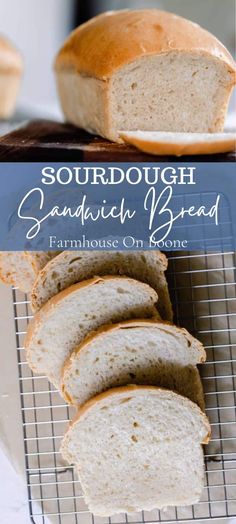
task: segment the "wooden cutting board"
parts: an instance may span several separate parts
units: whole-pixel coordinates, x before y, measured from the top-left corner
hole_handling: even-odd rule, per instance
[[[185,156],[181,157],[167,156],[154,156],[143,153],[130,146],[126,145],[113,143],[100,137],[91,135],[80,129],[76,129],[73,125],[44,120],[34,120],[14,131],[0,138],[0,161],[13,162],[49,162],[117,162],[198,162],[232,162],[236,160],[236,153],[196,156]]]

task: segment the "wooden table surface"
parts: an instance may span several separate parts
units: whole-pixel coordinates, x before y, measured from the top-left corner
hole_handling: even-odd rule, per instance
[[[91,135],[86,132],[71,125],[45,120],[34,120],[14,131],[4,135],[0,139],[0,161],[13,162],[25,162],[29,161],[34,162],[67,162],[71,161],[84,162],[178,162],[229,162],[235,161],[236,153],[221,154],[213,155],[191,156],[176,157],[172,156],[156,156],[145,154],[128,145],[114,143],[100,137]]]

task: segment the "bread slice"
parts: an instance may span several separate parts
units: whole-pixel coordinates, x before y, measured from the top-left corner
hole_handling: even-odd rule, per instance
[[[13,251],[9,252],[5,251],[0,253],[0,278],[4,283],[12,285],[19,288],[23,292],[27,293],[31,291],[36,277],[38,273],[50,259],[59,252],[42,252],[44,251],[36,252],[15,252]]]
[[[204,468],[202,444],[208,443],[210,433],[210,426],[207,418],[197,405],[184,397],[168,390],[147,386],[127,386],[125,387],[112,389],[90,400],[78,413],[66,434],[61,445],[61,451],[65,460],[76,465],[89,509],[96,515],[107,516],[124,512],[130,513],[142,510],[162,509],[168,506],[182,506],[196,503],[200,498],[204,483]]]
[[[119,131],[129,130],[214,133],[223,131],[229,99],[235,82],[235,63],[229,52],[214,36],[194,23],[174,14],[156,9],[140,9],[138,10],[120,10],[101,14],[74,30],[68,38],[57,56],[55,66],[59,97],[66,120],[92,133],[98,134],[117,142],[122,142]]]
[[[188,155],[206,155],[229,152],[236,150],[236,133],[179,133],[148,131],[131,131],[129,132],[121,132],[120,135],[123,140],[144,152],[154,155],[173,155],[177,156]]]
[[[163,319],[172,320],[173,314],[166,280],[164,272],[167,268],[167,260],[164,254],[159,251],[125,251],[121,252],[111,251],[64,251],[46,265],[38,275],[33,288],[31,298],[33,311],[37,311],[53,296],[60,291],[75,283],[92,277],[96,275],[102,276],[107,275],[125,275],[129,277],[134,278],[148,284],[155,289],[159,296],[158,305],[159,312]]]
[[[128,278],[107,276],[103,278],[98,277],[71,286],[48,301],[36,315],[29,326],[25,344],[29,364],[33,371],[46,374],[51,382],[57,387],[59,387],[62,368],[66,359],[73,349],[92,331],[107,323],[144,316],[145,318],[152,317],[156,312],[155,304],[158,298],[157,294],[150,286]]]
[[[23,70],[23,61],[20,53],[6,37],[0,34],[0,119],[7,119],[11,117],[15,109],[17,97]]]
[[[132,320],[103,327],[91,335],[76,348],[66,361],[62,374],[61,391],[66,401],[79,407],[95,395],[112,387],[125,385],[129,383],[160,386],[175,390],[195,402],[204,410],[204,396],[200,376],[196,365],[205,361],[206,355],[202,344],[194,338],[184,329],[179,328],[171,324],[152,320]]]

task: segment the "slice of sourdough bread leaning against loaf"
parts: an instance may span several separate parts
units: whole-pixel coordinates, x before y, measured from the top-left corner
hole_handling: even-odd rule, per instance
[[[59,387],[63,365],[66,359],[73,349],[92,331],[98,328],[103,324],[134,318],[144,317],[148,318],[156,315],[157,311],[155,307],[158,297],[156,293],[150,286],[130,278],[106,276],[102,278],[97,277],[74,285],[61,292],[47,302],[35,316],[29,326],[25,342],[26,353],[28,362],[32,370],[38,373],[44,373],[55,386]]]
[[[179,328],[171,324],[152,320],[132,320],[103,327],[87,337],[84,342],[71,353],[63,368],[61,390],[66,401],[79,407],[95,395],[113,387],[131,384],[155,385],[175,390],[195,402],[204,410],[204,396],[200,376],[196,365],[205,361],[206,355],[202,344],[194,338],[184,329]]]
[[[130,513],[141,510],[149,510],[171,506],[182,506],[196,503],[199,499],[204,485],[204,468],[202,444],[208,443],[210,435],[210,426],[207,418],[197,405],[186,398],[169,390],[148,386],[127,386],[122,388],[114,388],[94,398],[84,405],[71,424],[62,442],[61,451],[64,459],[76,466],[89,509],[96,515],[105,516],[126,512]]]
[[[210,133],[223,131],[230,94],[235,83],[235,63],[229,52],[214,36],[194,23],[174,14],[154,9],[141,9],[139,10],[121,10],[101,14],[73,31],[58,54],[55,65],[59,96],[66,120],[88,131],[118,142],[122,141],[118,131],[137,130]]]
[[[149,284],[158,293],[158,309],[160,314],[163,319],[172,320],[173,314],[166,280],[164,272],[167,268],[167,258],[159,251],[121,252],[111,251],[64,251],[48,263],[38,275],[32,291],[31,299],[33,311],[39,310],[49,299],[60,291],[77,282],[90,278],[97,275],[101,276],[108,275],[125,275]]]
[[[136,147],[146,153],[157,155],[173,155],[177,156],[188,155],[200,155],[224,153],[236,150],[236,133],[179,133],[143,131],[131,131],[129,132],[121,132],[121,138],[126,142]]]
[[[31,291],[35,280],[39,272],[51,258],[59,252],[45,252],[41,251],[35,252],[18,252],[12,251],[6,252],[0,252],[0,278],[4,283],[16,286],[22,291],[27,293]]]

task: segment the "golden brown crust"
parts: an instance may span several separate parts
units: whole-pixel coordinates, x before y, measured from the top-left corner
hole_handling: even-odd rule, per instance
[[[107,333],[116,331],[126,329],[141,327],[152,327],[169,326],[175,330],[173,331],[180,333],[185,336],[187,340],[190,344],[194,343],[198,344],[199,355],[199,359],[197,363],[202,363],[206,361],[206,353],[203,346],[201,342],[193,337],[185,328],[181,328],[174,325],[170,322],[161,320],[154,319],[136,319],[121,322],[114,324],[110,324],[104,325],[95,331],[92,332],[74,349],[73,353],[69,355],[65,361],[61,374],[62,378],[61,387],[61,391],[64,397],[69,403],[73,403],[73,400],[68,393],[65,388],[65,384],[63,382],[63,377],[67,370],[70,366],[71,357],[85,350],[88,345],[96,339],[101,338]]]
[[[162,142],[161,139],[156,141],[156,142],[143,139],[138,136],[133,135],[122,132],[120,135],[125,142],[130,144],[134,146],[138,149],[148,154],[157,155],[172,155],[176,156],[189,155],[209,155],[213,154],[230,152],[236,150],[236,137],[231,136],[226,140],[211,142],[202,142],[187,144],[176,143],[170,142]]]
[[[68,263],[70,264],[71,256],[74,258],[83,256],[83,252],[77,251],[74,252],[70,251],[63,251],[47,262],[47,263],[41,270],[38,274],[33,287],[31,295],[31,299],[33,311],[37,311],[37,287],[40,281],[43,283],[47,275],[51,271],[55,269],[56,270],[57,265],[60,264],[61,260],[64,262],[67,258],[69,259]],[[163,253],[158,250],[153,250],[152,252],[159,262],[161,266],[161,270],[164,272],[167,270],[168,260],[164,253]],[[172,309],[170,304],[171,311]]]
[[[23,68],[23,61],[20,53],[7,38],[0,34],[0,72],[6,74],[18,74],[22,72]]]
[[[189,403],[194,411],[198,411],[199,414],[206,425],[207,429],[207,432],[201,444],[206,444],[209,442],[211,435],[211,429],[209,421],[207,417],[203,411],[194,403],[192,401],[181,395],[165,388],[153,386],[133,385],[126,385],[128,386],[115,387],[97,395],[88,401],[82,406],[74,417],[69,424],[69,428],[75,424],[80,419],[85,415],[87,411],[97,404],[97,402],[100,402],[105,399],[119,394],[128,394],[132,392],[143,391],[148,391],[156,393],[162,391],[169,392],[172,396],[176,396],[180,397],[185,400],[186,403]]]
[[[120,276],[106,276],[102,277],[95,277],[70,286],[51,298],[35,315],[31,322],[29,323],[27,333],[25,339],[25,348],[27,353],[29,347],[31,339],[35,331],[45,319],[45,317],[52,310],[63,300],[69,295],[75,291],[94,285],[100,282],[111,280],[129,280],[135,282],[144,287],[149,287],[150,293],[157,302],[158,298],[157,293],[149,286],[133,279]]]
[[[190,21],[171,13],[154,9],[143,9],[139,10],[125,10],[103,13],[77,28],[69,37],[56,58],[55,67],[57,71],[64,70],[73,70],[82,74],[104,80],[108,79],[117,70],[123,66],[143,56],[168,53],[173,51],[211,56],[216,59],[224,62],[231,72],[235,73],[235,64],[229,52],[214,36],[196,24]],[[236,82],[232,74],[232,85]]]

